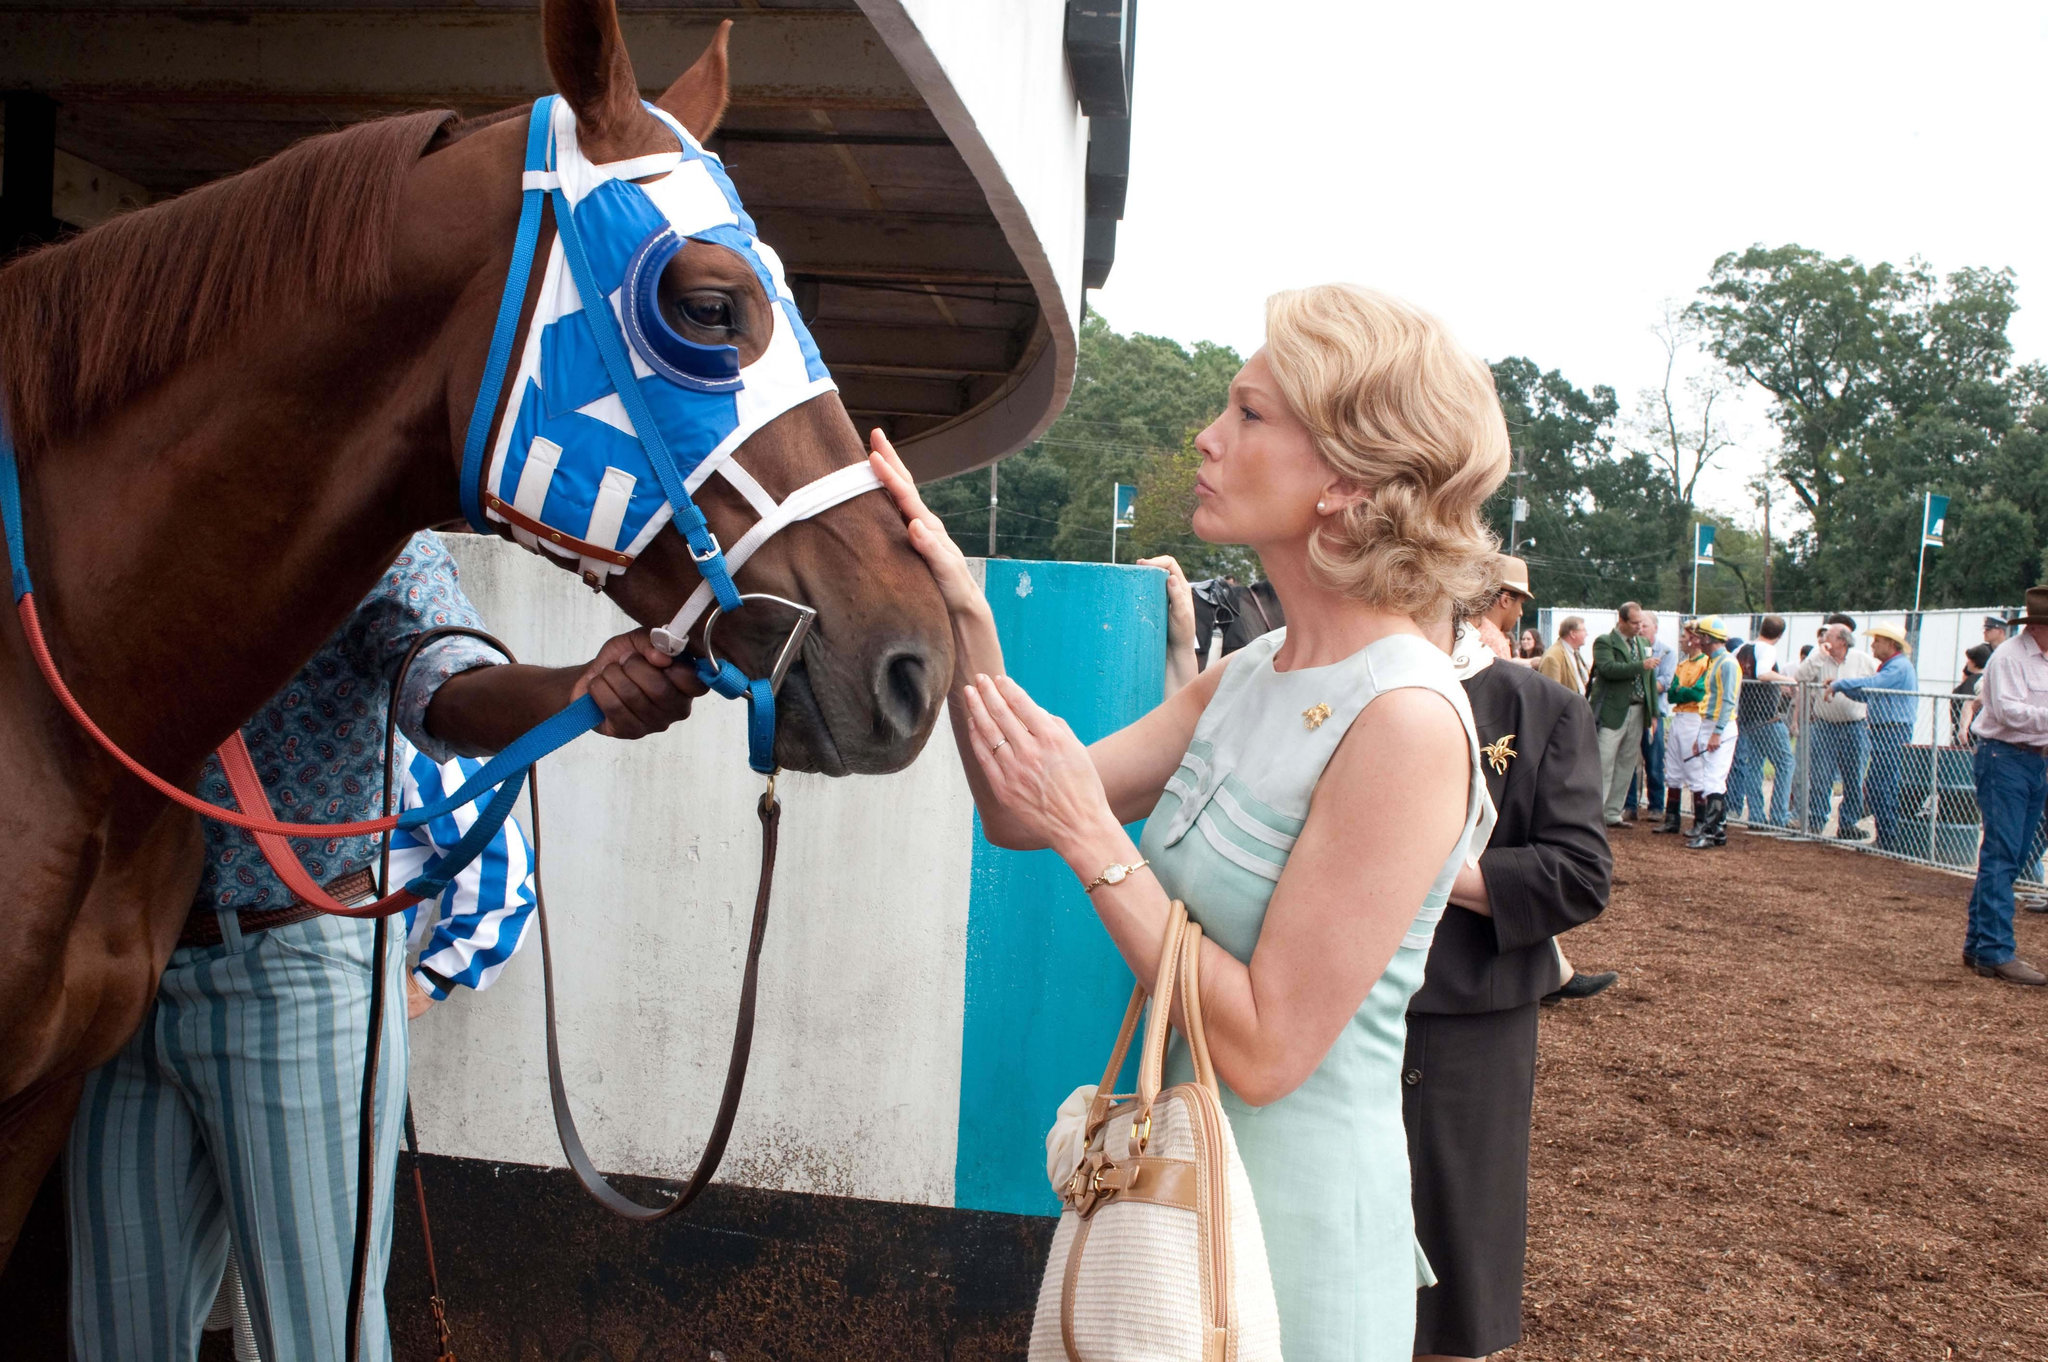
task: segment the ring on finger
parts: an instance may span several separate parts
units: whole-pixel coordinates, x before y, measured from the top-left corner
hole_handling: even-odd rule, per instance
[[[1006,737],[1001,737],[990,747],[990,755],[993,756],[1002,746],[1006,745],[1010,740]]]

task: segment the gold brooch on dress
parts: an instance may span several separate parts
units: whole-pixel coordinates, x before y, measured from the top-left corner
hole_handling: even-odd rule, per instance
[[[1510,759],[1519,755],[1511,745],[1515,734],[1507,734],[1495,742],[1482,747],[1482,755],[1491,765],[1496,774],[1505,774]]]
[[[1305,729],[1312,731],[1320,727],[1330,716],[1332,712],[1330,706],[1325,703],[1317,703],[1302,713]]]

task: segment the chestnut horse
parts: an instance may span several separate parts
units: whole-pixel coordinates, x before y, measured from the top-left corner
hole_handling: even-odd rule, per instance
[[[424,113],[369,123],[303,142],[260,167],[34,253],[0,272],[0,390],[22,464],[24,522],[45,630],[62,675],[111,738],[158,773],[190,786],[206,756],[278,690],[347,616],[415,530],[459,518],[458,469],[520,218],[525,119]],[[70,1125],[83,1073],[113,1056],[143,1019],[193,898],[201,866],[200,822],[123,772],[65,716],[39,675],[12,611],[0,628],[0,873],[12,895],[0,919],[0,1266]],[[928,738],[952,671],[951,639],[940,597],[885,496],[861,496],[782,532],[745,566],[742,586],[810,603],[820,614],[783,689],[775,757],[786,767],[836,774],[900,769]],[[611,0],[545,0],[545,56],[590,160],[604,162],[675,150],[675,136],[644,108]],[[777,499],[865,453],[836,393],[790,409],[747,442],[738,459]],[[700,581],[681,535],[664,532],[605,590],[636,621],[665,624]],[[726,25],[696,64],[656,101],[702,141],[727,104]],[[666,266],[662,301],[735,295],[753,273],[724,248],[695,241]],[[787,621],[752,622],[742,609],[721,630],[720,647],[764,673]],[[700,502],[723,543],[736,542],[754,513],[719,483]],[[728,300],[734,332],[712,338],[758,351],[777,312]]]

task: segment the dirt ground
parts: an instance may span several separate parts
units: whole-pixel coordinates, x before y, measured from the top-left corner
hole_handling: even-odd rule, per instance
[[[1545,1010],[1534,1128],[1525,1340],[1502,1361],[1620,1360],[2048,1358],[2048,989],[2023,989],[1965,972],[1959,959],[1970,881],[1836,848],[1733,832],[1726,851],[1693,853],[1644,825],[1615,831],[1616,881],[1608,913],[1564,940],[1578,968],[1620,970],[1621,982],[1602,997]],[[2048,966],[2048,919],[2020,912],[2020,955]]]

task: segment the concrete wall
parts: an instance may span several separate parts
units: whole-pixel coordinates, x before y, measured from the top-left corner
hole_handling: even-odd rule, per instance
[[[746,1186],[978,1209],[1051,1210],[1040,1142],[1059,1099],[1098,1070],[1131,984],[1075,882],[1048,856],[998,852],[981,840],[949,731],[945,726],[906,772],[840,781],[785,775],[782,859],[768,934],[752,1072],[722,1179]],[[678,730],[633,745],[588,737],[543,765],[544,877],[552,907],[564,1066],[588,1146],[602,1169],[672,1178],[688,1174],[716,1109],[755,882],[759,780],[745,768],[742,706],[711,698]],[[998,561],[989,570],[1010,672],[1090,739],[1130,721],[1158,701],[1163,671],[1164,579],[1148,569]],[[412,1090],[424,1148],[440,1155],[560,1167],[546,1088],[537,939],[532,938],[490,991],[441,1004],[415,1025]],[[505,542],[451,536],[468,594],[522,660],[561,665],[582,660],[628,623],[606,600]]]

